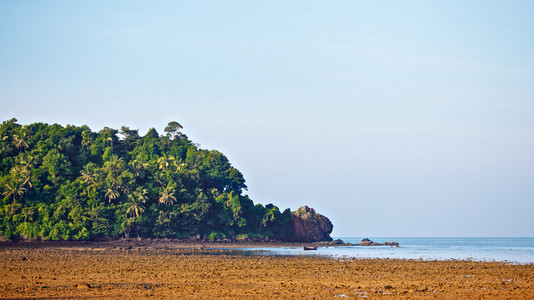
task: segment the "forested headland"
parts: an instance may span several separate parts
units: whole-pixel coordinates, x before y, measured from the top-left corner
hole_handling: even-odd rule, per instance
[[[83,240],[127,237],[221,239],[258,239],[273,238],[283,240],[291,239],[291,212],[288,208],[282,212],[277,206],[256,204],[243,192],[247,187],[241,172],[232,166],[225,155],[215,150],[202,150],[182,132],[182,126],[176,122],[169,122],[162,135],[152,128],[142,137],[137,130],[123,126],[119,130],[106,127],[95,133],[87,126],[80,126],[37,123],[26,125],[18,124],[16,118],[1,123],[0,135],[0,239]]]

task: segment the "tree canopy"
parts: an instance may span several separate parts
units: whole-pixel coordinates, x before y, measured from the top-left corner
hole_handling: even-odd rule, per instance
[[[142,237],[158,237],[181,238],[197,237],[210,239],[227,238],[271,238],[285,239],[289,237],[291,213],[288,209],[281,213],[277,206],[256,204],[242,192],[247,189],[242,173],[233,167],[225,156],[218,151],[201,149],[193,143],[181,132],[183,128],[177,121],[170,122],[161,136],[153,127],[144,136],[124,125],[118,130],[106,127],[95,133],[87,126],[80,126],[38,123],[23,125],[18,124],[16,118],[3,122],[0,129],[0,196],[0,239],[86,240],[95,238]]]

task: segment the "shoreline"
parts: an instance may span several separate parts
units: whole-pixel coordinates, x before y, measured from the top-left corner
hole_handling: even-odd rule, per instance
[[[451,261],[426,261],[395,259],[366,259],[356,258],[338,259],[305,255],[300,256],[264,255],[227,248],[216,250],[205,249],[198,247],[130,247],[101,247],[96,247],[0,247],[0,298],[83,297],[145,297],[203,299],[214,295],[218,298],[302,298],[313,297],[319,299],[371,297],[411,298],[416,297],[475,298],[481,297],[500,298],[528,298],[534,294],[534,265],[511,265],[495,262]]]
[[[311,243],[297,242],[267,241],[199,241],[183,240],[161,239],[126,239],[93,241],[32,241],[24,240],[4,242],[0,242],[0,251],[11,249],[28,249],[26,250],[39,249],[88,251],[129,251],[174,250],[178,251],[185,250],[207,250],[205,251],[232,250],[246,252],[263,252],[267,256],[313,256],[322,258],[345,259],[363,259],[417,261],[463,261],[479,263],[501,263],[509,265],[534,265],[534,262],[521,262],[505,260],[477,259],[471,258],[458,259],[456,258],[404,258],[376,257],[340,256],[321,253],[314,251],[304,251],[301,253],[266,253],[270,250],[257,250],[253,248],[301,248],[305,246],[316,245],[320,247],[347,247],[370,248],[388,248],[392,246],[376,245],[368,245],[364,246],[350,243],[320,242]]]
[[[330,242],[293,242],[271,241],[226,241],[192,240],[152,239],[119,239],[115,240],[87,241],[40,241],[42,240],[32,241],[27,240],[0,242],[0,249],[9,248],[66,248],[125,248],[129,247],[133,248],[146,247],[169,249],[211,248],[241,248],[264,247],[301,247],[305,245],[334,246],[348,246],[346,245],[335,245]]]

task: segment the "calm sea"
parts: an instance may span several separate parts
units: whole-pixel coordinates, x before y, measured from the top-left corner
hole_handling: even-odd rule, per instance
[[[386,246],[356,247],[319,247],[317,251],[305,251],[300,247],[258,248],[254,250],[265,250],[272,254],[287,255],[320,255],[336,257],[365,258],[385,258],[408,259],[437,260],[447,260],[452,259],[461,260],[494,261],[527,264],[534,263],[534,237],[524,238],[457,238],[443,237],[439,238],[419,237],[415,238],[403,237],[368,237],[374,242],[395,241],[400,243],[400,248]],[[334,239],[341,239],[346,242],[357,243],[363,239],[362,237],[334,237]]]

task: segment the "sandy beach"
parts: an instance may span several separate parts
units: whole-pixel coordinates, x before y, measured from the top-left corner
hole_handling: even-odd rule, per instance
[[[11,298],[55,299],[64,298],[101,298],[114,299],[147,297],[200,299],[215,298],[264,298],[325,299],[370,297],[405,298],[447,298],[530,299],[534,297],[534,265],[514,265],[492,262],[395,260],[387,259],[337,259],[309,256],[275,256],[244,252],[232,249],[236,244],[156,243],[25,243],[0,245],[0,298]],[[201,246],[223,248],[227,249],[210,250]]]

